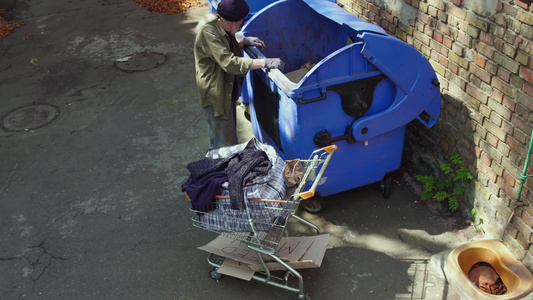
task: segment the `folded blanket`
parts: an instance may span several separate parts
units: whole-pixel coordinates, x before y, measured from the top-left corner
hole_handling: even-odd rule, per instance
[[[243,208],[245,199],[243,189],[248,183],[253,182],[255,178],[267,175],[272,167],[272,165],[267,155],[264,151],[253,148],[246,148],[226,158],[215,159],[207,157],[197,161],[188,164],[187,168],[191,174],[187,182],[182,185],[182,191],[185,191],[191,198],[192,203],[210,203],[214,197],[207,199],[196,199],[192,197],[210,196],[214,183],[209,181],[214,173],[219,174],[222,172],[227,174],[231,203],[231,208],[239,210]],[[206,194],[195,190],[202,187],[210,189]],[[215,182],[219,188],[224,181],[220,182],[220,175]],[[189,192],[192,187],[195,191]]]
[[[182,186],[182,191],[185,191],[191,200],[191,206],[193,210],[204,212],[208,212],[213,210],[217,207],[211,203],[213,203],[217,194],[219,194],[222,184],[228,180],[227,172],[223,171],[218,171],[214,172],[208,173],[206,175],[197,179],[191,176],[188,179]]]
[[[485,262],[478,262],[472,266],[468,273],[469,280],[472,282],[483,291],[492,294],[496,295],[500,295],[505,294],[507,290],[501,279],[499,275],[493,268],[491,265]]]

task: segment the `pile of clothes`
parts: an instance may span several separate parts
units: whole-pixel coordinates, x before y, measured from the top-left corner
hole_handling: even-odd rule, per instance
[[[188,180],[182,186],[182,191],[186,193],[191,201],[191,209],[197,212],[199,221],[203,227],[209,230],[219,232],[252,231],[256,230],[261,231],[269,230],[274,222],[279,222],[285,218],[287,213],[283,202],[251,201],[250,198],[257,199],[285,200],[287,187],[284,180],[283,171],[286,165],[285,161],[278,155],[273,147],[267,144],[263,144],[254,138],[247,143],[211,150],[202,159],[190,163],[187,167],[190,173]]]
[[[503,283],[499,275],[489,263],[483,262],[478,262],[472,266],[468,273],[469,280],[475,284],[479,288],[483,291],[490,294],[497,295],[502,295],[506,293],[507,289]]]

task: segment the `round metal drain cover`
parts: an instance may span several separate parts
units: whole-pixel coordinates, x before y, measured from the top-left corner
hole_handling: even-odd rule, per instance
[[[149,70],[158,67],[164,63],[167,58],[164,54],[149,51],[145,51],[140,53],[134,54],[118,59],[115,64],[117,68],[123,71],[128,72],[137,72]]]
[[[44,126],[50,123],[58,117],[59,113],[59,108],[49,104],[34,104],[15,109],[3,117],[1,121],[2,128],[8,131],[26,131],[36,129]]]

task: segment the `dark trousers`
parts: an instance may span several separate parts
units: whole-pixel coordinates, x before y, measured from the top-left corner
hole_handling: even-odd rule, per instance
[[[228,119],[226,121],[220,117],[214,117],[214,110],[212,106],[204,107],[204,112],[208,124],[209,140],[209,149],[214,149],[238,144],[238,141],[236,127],[236,104],[237,103],[233,102]]]

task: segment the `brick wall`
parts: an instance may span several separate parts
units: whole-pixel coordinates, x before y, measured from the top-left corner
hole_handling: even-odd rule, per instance
[[[533,6],[526,0],[338,0],[339,5],[363,20],[379,25],[393,35],[413,46],[426,56],[437,73],[441,84],[442,102],[442,112],[438,123],[429,130],[413,123],[408,126],[404,163],[412,175],[425,172],[437,173],[439,165],[452,155],[460,154],[476,178],[461,203],[461,209],[466,216],[475,208],[487,238],[502,238],[507,246],[529,269],[533,271],[533,207],[520,205],[516,200],[533,127]],[[525,181],[520,200],[529,204],[533,197],[533,177]],[[531,163],[527,174],[533,174]]]

